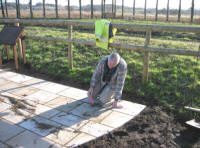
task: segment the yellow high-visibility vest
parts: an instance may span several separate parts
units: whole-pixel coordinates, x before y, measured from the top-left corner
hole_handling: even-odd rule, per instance
[[[98,47],[100,47],[104,49],[108,49],[108,47],[109,43],[113,42],[113,38],[110,38],[109,40],[109,32],[110,22],[107,20],[97,20],[95,23],[95,29],[96,45]],[[115,29],[112,30],[114,36],[114,34],[115,34],[117,30]]]

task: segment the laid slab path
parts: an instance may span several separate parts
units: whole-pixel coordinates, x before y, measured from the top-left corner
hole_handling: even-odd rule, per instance
[[[55,83],[24,75],[0,69],[0,143],[0,148],[7,148],[11,147],[20,148],[61,148],[74,147],[90,141],[108,133],[121,126],[139,114],[146,106],[143,105],[122,100],[120,103],[125,107],[121,109],[115,109],[110,106],[103,107],[97,106],[91,106],[87,97],[87,91]]]

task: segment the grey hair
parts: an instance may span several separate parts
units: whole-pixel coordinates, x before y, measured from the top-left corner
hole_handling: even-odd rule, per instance
[[[117,62],[115,63],[118,64],[120,60],[120,55],[117,53],[113,53],[109,55],[111,56],[108,57],[109,60]]]

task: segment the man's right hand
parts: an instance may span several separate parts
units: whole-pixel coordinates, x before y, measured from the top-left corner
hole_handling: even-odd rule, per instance
[[[93,92],[93,88],[91,86],[88,91],[88,96],[90,100],[90,102],[93,106],[94,102],[94,101],[92,97]]]

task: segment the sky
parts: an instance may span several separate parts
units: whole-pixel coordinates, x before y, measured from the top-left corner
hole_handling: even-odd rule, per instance
[[[191,8],[191,6],[192,0],[182,0],[182,9],[187,9]],[[170,0],[170,8],[173,9],[178,9],[179,5],[179,0]],[[156,4],[156,0],[147,0],[147,8],[155,8]],[[159,6],[158,4],[159,9],[162,9],[167,7],[167,0],[159,0]],[[144,4],[145,0],[136,0],[136,8],[144,8]],[[124,0],[124,5],[132,7],[133,5],[133,0]],[[195,0],[195,9],[200,9],[200,0]],[[61,5],[67,5],[67,1],[69,0],[58,0],[58,4]],[[79,5],[79,0],[71,0],[70,3],[70,5]],[[82,0],[82,5],[87,5],[91,3],[91,0]],[[46,3],[55,4],[55,0],[46,0]],[[92,0],[94,1],[94,5],[99,4],[101,4],[101,0]],[[33,4],[34,4],[41,2],[41,4],[43,0],[32,0]],[[29,0],[20,0],[20,3],[29,3]],[[122,5],[122,0],[117,0],[117,5]],[[106,0],[106,4],[111,4],[112,2],[112,0]],[[6,0],[9,2],[15,2],[15,0]]]

